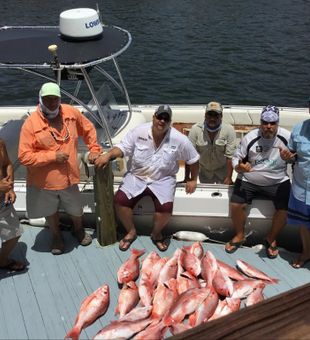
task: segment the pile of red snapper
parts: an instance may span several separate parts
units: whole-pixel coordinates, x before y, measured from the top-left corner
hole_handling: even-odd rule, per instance
[[[241,302],[244,298],[245,306],[249,306],[264,300],[263,291],[266,284],[274,284],[279,281],[271,277],[242,260],[236,260],[238,270],[215,258],[213,254],[209,251],[204,252],[200,242],[196,242],[189,246],[185,246],[177,249],[172,257],[160,257],[154,250],[143,259],[141,269],[139,258],[144,254],[145,250],[132,249],[130,258],[122,264],[117,273],[117,282],[122,285],[119,296],[115,314],[118,315],[118,320],[113,321],[97,333],[93,339],[127,339],[133,337],[133,339],[162,339],[168,329],[174,335],[206,322],[213,320],[240,309]],[[67,334],[65,338],[79,339],[80,332],[105,313],[109,304],[109,288],[106,284],[94,292],[83,301],[74,326]],[[140,276],[139,283],[135,282]]]

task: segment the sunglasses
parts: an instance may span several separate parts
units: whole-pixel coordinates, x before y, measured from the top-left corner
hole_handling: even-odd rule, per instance
[[[158,120],[163,120],[167,123],[169,123],[171,121],[169,116],[165,114],[158,114],[160,115],[155,115],[155,118]]]
[[[261,124],[264,125],[268,125],[269,124],[273,126],[277,124],[277,122],[269,122],[262,120],[261,119]]]
[[[206,116],[211,117],[218,118],[222,117],[220,116],[222,115],[216,112],[208,111],[210,112],[206,112]]]

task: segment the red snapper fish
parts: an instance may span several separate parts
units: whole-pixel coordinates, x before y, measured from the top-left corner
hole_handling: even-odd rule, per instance
[[[160,261],[160,257],[155,251],[151,251],[142,262],[142,264],[140,274],[140,281],[143,281],[149,279],[151,276],[153,268],[155,264],[159,259]]]
[[[233,284],[231,280],[226,274],[227,273],[223,272],[219,267],[215,274],[212,284],[213,284],[213,286],[217,292],[219,294],[226,297],[231,297],[233,293]]]
[[[114,321],[102,329],[97,333],[93,339],[94,340],[105,340],[110,339],[108,340],[117,339],[128,339],[132,337],[132,336],[146,328],[152,321],[149,319],[144,319],[146,320],[134,321],[136,322],[122,321]]]
[[[170,310],[164,318],[165,325],[169,326],[173,324],[182,322],[186,315],[192,314],[198,307],[206,298],[210,292],[210,288],[194,288],[185,292],[180,295],[172,306]]]
[[[220,267],[222,271],[226,273],[230,278],[237,281],[244,280],[246,279],[246,277],[242,275],[239,271],[227,264],[217,259],[218,266]]]
[[[241,260],[237,260],[237,265],[243,273],[250,277],[255,278],[261,279],[262,280],[267,281],[273,284],[277,283],[280,280],[273,278],[269,277],[268,275],[251,265],[246,262]]]
[[[119,314],[120,318],[124,317],[127,313],[131,311],[137,304],[139,300],[138,288],[133,280],[128,283],[125,283],[122,288],[120,292],[118,300],[118,304],[115,311],[115,314]]]
[[[186,271],[192,274],[193,276],[198,277],[201,272],[201,263],[200,259],[196,257],[196,256],[185,249],[183,248],[182,252],[180,254],[180,261],[182,266],[185,270]]]
[[[118,320],[119,321],[129,321],[131,322],[140,320],[145,319],[150,316],[151,312],[152,312],[153,306],[141,307],[138,306],[133,309],[123,317]]]
[[[177,278],[177,290],[179,295],[180,295],[187,290],[193,288],[199,288],[200,286],[200,284],[197,278],[188,272],[182,272]]]
[[[203,256],[204,251],[202,246],[200,241],[199,243],[198,241],[189,246],[183,246],[184,249],[189,251],[190,253],[194,255],[199,259],[201,260]]]
[[[139,275],[139,268],[140,264],[138,258],[144,254],[145,250],[132,249],[131,252],[132,253],[129,259],[122,264],[119,269],[117,275],[118,283],[123,284],[123,283],[127,283],[131,281],[135,281]]]
[[[138,333],[133,339],[134,340],[159,340],[164,338],[164,335],[167,329],[163,322],[156,322],[151,324],[150,324],[147,328]]]
[[[152,304],[153,294],[154,289],[152,283],[151,284],[150,280],[144,279],[145,280],[140,279],[138,290],[142,306],[149,306]]]
[[[257,303],[263,301],[264,299],[263,290],[265,287],[265,285],[262,281],[254,290],[247,298],[246,302],[245,303],[246,306],[250,306]]]
[[[217,307],[219,299],[218,295],[214,288],[211,285],[210,290],[210,292],[206,299],[200,304],[194,313],[189,316],[189,324],[193,327],[200,325],[202,323],[207,321],[214,313]]]
[[[254,289],[261,285],[262,282],[264,282],[260,280],[246,279],[247,280],[237,281],[233,283],[234,291],[232,297],[233,298],[238,298],[242,299],[247,297],[248,296],[252,293]]]
[[[78,340],[82,330],[93,323],[97,319],[105,313],[108,307],[110,299],[109,294],[109,286],[106,284],[100,287],[85,299],[83,301],[80,308],[79,313],[76,318],[74,327],[66,334],[65,339],[69,339]]]
[[[218,267],[217,261],[212,252],[208,251],[207,250],[201,261],[201,275],[203,279],[207,282],[208,287],[212,286],[212,283],[215,275],[217,271]]]
[[[153,319],[161,319],[168,312],[178,296],[177,287],[177,283],[176,279],[172,278],[164,284],[160,284],[158,285],[154,294],[152,315],[151,313],[152,320]]]
[[[163,283],[164,283],[170,279],[172,278],[176,278],[178,267],[178,262],[179,254],[181,253],[181,249],[177,249],[172,257],[165,263],[160,272],[158,278],[158,284]]]

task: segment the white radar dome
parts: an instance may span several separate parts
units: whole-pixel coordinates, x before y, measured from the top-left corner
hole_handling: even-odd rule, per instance
[[[103,29],[97,11],[93,9],[87,8],[77,8],[64,11],[60,14],[59,30],[61,34],[64,38],[76,40],[85,40],[97,38],[101,36]]]

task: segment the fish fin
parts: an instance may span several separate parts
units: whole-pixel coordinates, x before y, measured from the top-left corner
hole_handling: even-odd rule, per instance
[[[135,248],[131,250],[132,255],[137,256],[135,257],[139,257],[141,256],[145,253],[145,249],[140,250]]]
[[[168,315],[169,316],[166,316],[163,320],[164,325],[167,326],[171,326],[174,322],[173,318],[172,317]]]
[[[194,313],[190,315],[188,319],[188,322],[191,327],[194,327],[196,323],[196,317],[195,313]]]
[[[81,330],[78,326],[74,326],[65,336],[64,339],[67,339],[78,340],[80,335]]]

